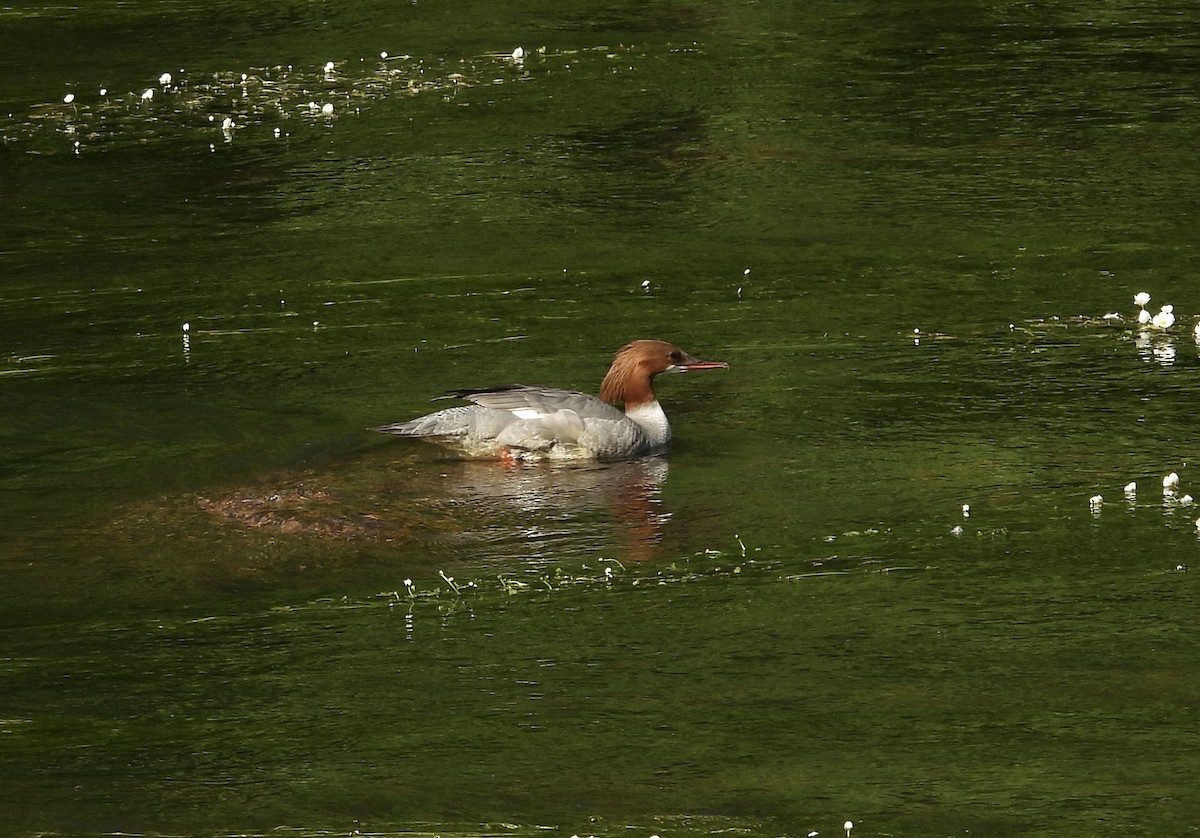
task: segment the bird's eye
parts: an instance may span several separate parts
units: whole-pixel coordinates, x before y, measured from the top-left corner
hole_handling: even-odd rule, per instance
[[[678,351],[673,351],[668,354],[669,360],[673,363],[681,363],[683,359],[682,354]]]

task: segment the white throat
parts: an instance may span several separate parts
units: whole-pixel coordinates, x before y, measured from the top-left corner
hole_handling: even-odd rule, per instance
[[[653,400],[647,403],[626,410],[626,416],[635,422],[643,429],[652,445],[656,447],[668,444],[671,438],[671,430],[665,413],[657,400]]]

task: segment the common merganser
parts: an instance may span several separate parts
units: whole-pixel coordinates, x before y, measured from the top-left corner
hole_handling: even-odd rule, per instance
[[[578,392],[522,385],[455,391],[438,398],[462,398],[474,404],[444,409],[412,420],[378,427],[372,430],[402,436],[427,438],[470,458],[518,460],[606,460],[627,459],[665,451],[672,437],[668,420],[653,391],[652,380],[660,373],[729,368],[725,362],[703,361],[664,341],[637,340],[619,349],[603,382],[599,398]],[[622,402],[624,411],[614,406]]]

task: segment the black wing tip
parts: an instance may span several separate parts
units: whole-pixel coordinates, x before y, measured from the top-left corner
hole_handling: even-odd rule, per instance
[[[367,428],[370,432],[405,436],[409,436],[413,435],[413,430],[412,423],[405,422]]]
[[[435,397],[435,400],[452,399],[464,399],[468,400],[473,396],[501,393],[509,392],[526,389],[526,385],[516,384],[512,384],[481,388],[473,388],[452,390]]]

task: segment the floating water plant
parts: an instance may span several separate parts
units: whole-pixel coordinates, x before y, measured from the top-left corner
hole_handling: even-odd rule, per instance
[[[446,100],[483,79],[504,83],[495,73],[496,65],[521,68],[523,78],[527,63],[546,54],[544,46],[535,50],[518,47],[512,50],[472,56],[423,59],[381,51],[377,58],[331,59],[302,66],[282,65],[250,68],[246,71],[222,71],[184,76],[184,71],[153,73],[154,83],[111,98],[108,84],[89,88],[100,93],[90,97],[75,89],[62,92],[50,104],[33,104],[26,113],[0,113],[0,142],[36,141],[46,135],[76,134],[86,144],[123,140],[135,142],[189,133],[211,113],[226,113],[240,124],[252,125],[287,118],[320,89],[324,104],[315,105],[313,116],[328,117],[345,110],[344,102],[355,104],[355,113],[365,104],[399,93],[414,94],[444,90]],[[165,109],[155,109],[150,124],[144,106],[168,98]]]
[[[456,584],[453,577],[446,575],[444,571],[440,570],[438,572],[440,577],[449,585],[456,595],[461,595],[461,591],[460,586]]]
[[[506,593],[513,594],[528,588],[528,585],[505,574],[498,574],[497,578],[501,584]]]
[[[1163,305],[1157,314],[1152,315],[1146,306],[1151,300],[1150,294],[1146,292],[1140,292],[1134,296],[1134,302],[1139,308],[1136,318],[1138,325],[1150,325],[1158,329],[1167,330],[1174,324],[1175,318],[1172,305]],[[1111,315],[1105,315],[1105,319],[1109,319]]]
[[[1151,324],[1156,328],[1165,330],[1171,327],[1175,323],[1175,318],[1172,305],[1166,305],[1161,307],[1160,312],[1152,317]]]

